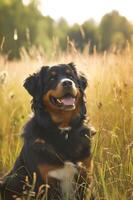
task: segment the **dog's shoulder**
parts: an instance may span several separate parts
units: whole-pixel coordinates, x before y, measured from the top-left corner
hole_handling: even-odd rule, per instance
[[[37,121],[34,116],[25,124],[25,125],[23,129],[22,136],[22,137],[24,140],[25,145],[26,143],[30,143],[37,139],[38,138],[44,137],[42,136],[45,135],[41,133],[44,133],[44,129],[40,126],[39,125]]]
[[[47,112],[43,112],[43,115],[40,115],[39,118],[36,114],[31,118],[29,120],[25,125],[23,129],[22,136],[25,139],[29,139],[33,137],[43,137],[50,134],[52,130],[52,132],[56,133],[55,134],[58,132],[58,128],[56,124],[54,124],[52,120],[50,118],[49,114]]]

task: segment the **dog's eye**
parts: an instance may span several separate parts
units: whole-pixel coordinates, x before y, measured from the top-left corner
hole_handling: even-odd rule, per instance
[[[51,77],[50,80],[50,81],[54,81],[55,79],[55,77]]]
[[[56,80],[57,79],[57,75],[53,75],[51,76],[50,76],[49,80],[52,81]]]
[[[68,78],[73,79],[73,76],[71,75],[68,76],[70,77]]]

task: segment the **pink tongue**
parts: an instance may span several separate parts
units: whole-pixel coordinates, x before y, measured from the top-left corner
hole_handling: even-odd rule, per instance
[[[67,106],[72,105],[75,103],[75,98],[69,97],[61,99],[61,102],[65,105]]]

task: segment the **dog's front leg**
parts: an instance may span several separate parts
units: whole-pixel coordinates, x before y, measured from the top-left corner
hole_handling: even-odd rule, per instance
[[[37,165],[38,164],[42,163],[46,163],[52,165],[62,165],[64,162],[61,156],[57,151],[56,153],[56,151],[52,145],[48,143],[44,140],[40,138],[36,138],[36,139],[31,142],[30,141],[29,150],[32,152],[34,160],[36,160]]]
[[[94,200],[93,193],[93,180],[92,176],[93,166],[93,162],[91,158],[89,158],[82,161],[83,162],[79,162],[77,163],[78,175],[76,180],[77,186],[77,199],[80,200]]]

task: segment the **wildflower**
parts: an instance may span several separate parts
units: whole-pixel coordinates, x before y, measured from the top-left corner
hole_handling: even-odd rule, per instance
[[[103,105],[102,106],[102,102],[99,102],[97,105],[98,108],[101,109]]]
[[[0,72],[0,85],[2,85],[6,82],[7,76],[8,75],[7,71],[4,71]]]
[[[15,94],[11,92],[9,95],[9,98],[12,99],[15,97]]]

